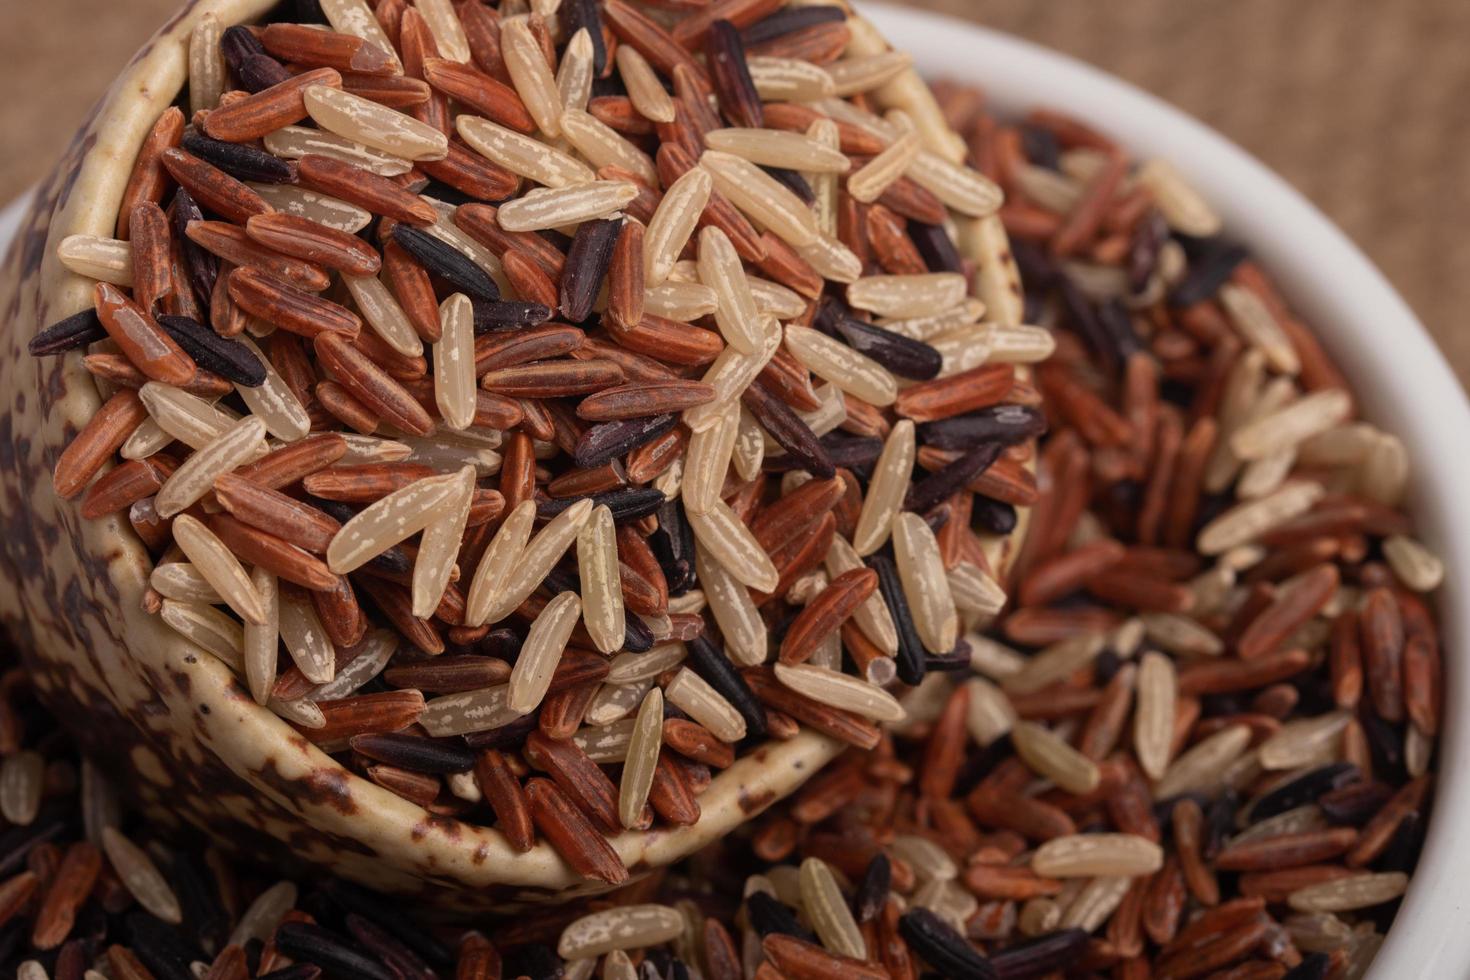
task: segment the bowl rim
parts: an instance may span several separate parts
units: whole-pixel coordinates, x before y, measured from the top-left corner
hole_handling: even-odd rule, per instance
[[[858,7],[895,47],[912,51],[921,74],[979,83],[1002,112],[1049,104],[1088,119],[1140,156],[1165,156],[1217,207],[1234,236],[1251,248],[1343,368],[1369,417],[1404,440],[1414,465],[1409,504],[1419,533],[1446,562],[1446,583],[1461,581],[1470,569],[1470,515],[1453,504],[1457,492],[1470,485],[1470,455],[1461,444],[1470,427],[1470,401],[1420,320],[1367,257],[1303,195],[1239,146],[1168,103],[1090,65],[1026,41],[937,14],[864,2]],[[1429,822],[1424,850],[1399,913],[1368,976],[1380,979],[1409,976],[1461,976],[1470,972],[1470,931],[1459,927],[1470,851],[1456,849],[1455,823],[1470,813],[1470,773],[1456,772],[1470,747],[1470,726],[1462,721],[1470,702],[1470,684],[1446,655],[1445,724],[1441,736],[1433,818]],[[1470,636],[1470,602],[1456,601],[1447,587],[1436,598],[1445,651],[1463,649]],[[1396,397],[1393,386],[1412,379],[1414,400]]]

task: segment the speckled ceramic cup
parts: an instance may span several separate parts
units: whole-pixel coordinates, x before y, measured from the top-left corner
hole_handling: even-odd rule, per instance
[[[258,706],[224,664],[188,643],[140,606],[153,562],[122,514],[84,522],[75,503],[56,498],[50,475],[62,448],[101,405],[97,387],[76,353],[52,358],[29,357],[25,344],[39,328],[91,305],[92,282],[65,270],[55,256],[55,245],[70,234],[111,235],[132,162],[147,131],[186,83],[188,35],[199,17],[210,11],[225,25],[254,21],[276,5],[276,0],[198,0],[188,4],[131,60],[36,194],[0,273],[0,514],[4,529],[0,615],[34,674],[35,688],[86,748],[162,827],[197,826],[225,847],[283,866],[313,865],[369,886],[463,912],[555,901],[605,890],[607,886],[579,878],[545,843],[518,854],[495,829],[438,817],[341,767],[272,713]],[[801,784],[840,750],[840,743],[805,730],[791,741],[769,743],[721,773],[700,797],[702,818],[693,826],[624,833],[612,843],[634,875],[671,862],[723,835]],[[1019,534],[990,548],[994,567],[1002,567]]]

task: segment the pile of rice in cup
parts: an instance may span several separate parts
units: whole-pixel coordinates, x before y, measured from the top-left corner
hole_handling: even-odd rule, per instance
[[[1392,918],[1422,841],[1440,713],[1440,651],[1428,594],[1444,575],[1401,511],[1408,463],[1400,441],[1363,421],[1338,370],[1209,206],[1161,159],[1138,164],[1088,125],[1049,111],[998,121],[975,89],[925,86],[865,21],[837,7],[748,0],[651,3],[325,0],[285,5],[276,24],[224,29],[207,15],[192,34],[187,104],[164,112],[141,149],[113,239],[74,235],[59,246],[66,267],[96,280],[96,306],[40,331],[32,353],[80,355],[107,397],[56,464],[55,488],[91,518],[123,512],[156,557],[147,608],[234,669],[253,696],[351,769],[435,813],[497,827],[519,849],[545,838],[579,874],[617,884],[628,877],[607,835],[698,820],[700,790],[741,751],[808,726],[851,744],[823,773],[731,837],[614,895],[466,930],[418,924],[387,900],[330,879],[297,886],[151,836],[34,702],[19,666],[0,679],[0,964],[25,980],[363,977],[858,978],[1051,976],[1317,978],[1361,976]],[[1030,508],[1033,520],[1005,589],[982,549]]]

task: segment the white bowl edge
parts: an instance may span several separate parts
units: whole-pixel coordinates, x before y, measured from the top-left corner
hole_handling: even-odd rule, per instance
[[[1470,676],[1458,662],[1470,642],[1470,600],[1457,592],[1470,567],[1470,511],[1461,503],[1470,485],[1470,401],[1420,321],[1372,263],[1313,204],[1244,150],[1183,112],[1125,82],[1074,59],[1000,33],[930,13],[861,2],[858,6],[898,48],[911,51],[922,74],[979,84],[1002,114],[1047,105],[1085,118],[1137,154],[1169,158],[1222,213],[1229,235],[1251,249],[1338,361],[1361,399],[1364,415],[1405,440],[1413,466],[1410,506],[1420,536],[1445,559],[1447,574],[1439,599],[1447,681],[1434,806],[1423,852],[1403,905],[1368,976],[1372,980],[1470,976],[1470,930],[1464,926],[1470,899],[1470,848],[1458,837],[1459,825],[1470,819],[1470,776],[1456,769],[1470,754],[1470,729],[1462,720],[1470,705]]]

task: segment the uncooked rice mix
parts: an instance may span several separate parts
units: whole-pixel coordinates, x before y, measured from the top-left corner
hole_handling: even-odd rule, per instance
[[[144,139],[112,237],[70,236],[57,250],[66,268],[95,280],[95,306],[41,330],[32,353],[76,357],[97,380],[101,407],[56,461],[55,487],[88,517],[125,516],[155,560],[144,607],[231,669],[251,696],[351,770],[435,814],[498,828],[518,850],[546,840],[579,875],[617,884],[630,877],[605,837],[699,820],[701,790],[749,749],[811,727],[850,746],[824,771],[721,843],[611,895],[465,929],[419,924],[355,885],[273,881],[217,851],[154,838],[35,703],[19,665],[0,677],[0,966],[22,978],[609,977],[1317,978],[1361,976],[1392,920],[1424,835],[1440,714],[1440,650],[1430,598],[1444,571],[1401,510],[1409,466],[1401,441],[1363,420],[1333,362],[1212,208],[1165,160],[1136,161],[1085,122],[1040,109],[1018,120],[991,116],[980,91],[942,83],[931,93],[865,21],[836,6],[762,0],[501,2],[325,0],[284,5],[267,25],[225,26],[205,15],[189,40],[190,85]]]

